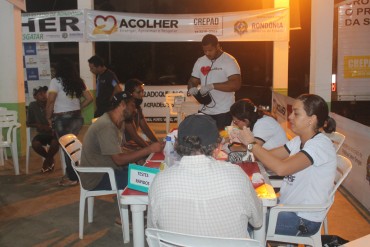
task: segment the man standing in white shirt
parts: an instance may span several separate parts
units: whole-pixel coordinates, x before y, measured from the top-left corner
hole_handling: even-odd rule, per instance
[[[175,149],[182,158],[178,165],[167,169],[157,174],[149,189],[148,227],[189,234],[220,237],[241,238],[249,237],[248,229],[248,223],[255,227],[260,227],[262,223],[262,202],[257,196],[248,177],[241,168],[228,162],[215,160],[213,154],[220,141],[218,130],[215,122],[210,116],[199,114],[187,117],[179,126]]]
[[[197,100],[201,103],[200,112],[209,115],[216,120],[216,123],[219,130],[223,130],[227,126],[231,124],[232,120],[231,114],[229,112],[231,106],[235,101],[235,91],[239,90],[241,86],[241,75],[240,68],[235,58],[231,55],[223,51],[218,41],[217,37],[211,34],[206,34],[202,40],[202,47],[205,55],[199,58],[194,65],[191,77],[188,82],[188,93],[194,96],[198,99],[201,98],[205,99],[207,94],[211,97],[207,103],[202,100]]]

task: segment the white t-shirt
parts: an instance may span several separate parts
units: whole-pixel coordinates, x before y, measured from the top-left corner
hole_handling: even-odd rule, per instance
[[[337,162],[335,150],[330,139],[321,133],[319,133],[306,142],[303,148],[301,150],[301,141],[299,136],[297,136],[287,143],[286,147],[291,156],[299,152],[303,152],[312,161],[312,165],[307,168],[296,173],[285,177],[280,192],[280,203],[287,204],[321,204],[327,202],[329,198],[329,194],[332,192],[334,184],[334,180],[336,172]],[[302,213],[298,213],[299,216],[310,221],[319,222],[323,221],[326,212],[304,212]]]
[[[275,119],[269,116],[266,116],[266,115],[261,118],[257,120],[253,128],[253,131],[254,137],[263,141],[264,141],[263,147],[268,150],[278,147],[282,146],[288,142],[285,131],[283,129]]]
[[[54,113],[58,113],[71,111],[80,110],[80,99],[75,97],[71,99],[70,95],[67,96],[63,89],[62,82],[61,84],[60,78],[53,78],[50,83],[49,87],[48,92],[52,92],[57,93],[57,94],[54,106]]]
[[[239,65],[234,57],[224,51],[216,60],[210,60],[205,56],[200,57],[196,62],[193,68],[192,76],[200,79],[202,85],[224,82],[227,81],[229,76],[241,74]],[[213,97],[213,101],[203,109],[203,105],[201,105],[200,110],[206,114],[213,115],[229,112],[231,106],[235,101],[235,92],[223,92],[215,89],[210,91],[211,96]]]

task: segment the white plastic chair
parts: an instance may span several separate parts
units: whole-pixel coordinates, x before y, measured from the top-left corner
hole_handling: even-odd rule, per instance
[[[212,247],[261,247],[263,246],[259,241],[251,239],[245,238],[228,238],[214,237],[191,235],[167,231],[151,228],[147,228],[145,232],[147,240],[149,247]]]
[[[338,152],[345,140],[345,136],[342,134],[338,132],[326,133],[324,132],[325,135],[328,136],[333,143],[334,146],[336,150],[336,152]]]
[[[317,233],[311,236],[306,237],[300,236],[293,236],[281,235],[275,234],[276,225],[278,214],[281,212],[320,212],[325,211],[326,216],[334,200],[335,193],[340,185],[347,176],[352,168],[351,161],[347,158],[341,155],[337,155],[337,168],[334,187],[331,193],[328,198],[327,202],[323,204],[313,205],[286,205],[280,204],[276,206],[271,208],[269,216],[269,221],[267,233],[266,241],[272,241],[292,243],[309,245],[315,247],[322,246],[321,239],[321,229],[322,225]],[[324,219],[325,228],[327,225]]]
[[[6,152],[6,150],[4,148],[0,147],[0,165],[3,166],[4,166],[4,156],[6,160],[7,159]],[[7,111],[7,108],[4,107],[0,107],[0,115],[6,111]],[[3,138],[2,136],[2,132],[0,132],[0,140],[1,142]]]
[[[19,162],[18,158],[17,137],[17,129],[22,125],[17,122],[18,118],[18,113],[15,111],[1,110],[0,113],[0,159],[1,165],[4,165],[4,153],[6,158],[6,153],[4,152],[6,148],[10,148],[15,172],[16,175],[19,175]],[[3,130],[7,133],[3,136]]]
[[[72,166],[76,172],[80,183],[80,194],[79,217],[79,238],[83,239],[84,218],[85,204],[87,198],[88,214],[88,222],[92,223],[93,221],[94,196],[98,196],[114,194],[117,196],[118,208],[120,209],[119,199],[120,197],[119,191],[117,188],[114,171],[111,167],[79,167],[82,149],[82,144],[75,135],[71,134],[67,134],[59,138],[59,142],[63,149],[68,155],[71,160]],[[111,190],[101,190],[93,191],[84,189],[83,185],[80,178],[79,173],[85,173],[108,173],[111,187]],[[123,224],[129,221],[128,207],[125,209],[119,210],[122,223],[123,239],[125,243],[129,237],[129,228],[124,229],[123,225],[130,225],[128,224]]]
[[[179,122],[180,116],[179,111],[181,104],[185,101],[185,97],[184,93],[167,93],[165,96],[166,99],[165,104],[167,108],[166,117],[166,133],[169,133],[170,129],[170,117],[172,117],[176,116],[177,118],[177,122]]]
[[[30,173],[29,172],[29,164],[30,150],[32,147],[31,129],[31,127],[27,127],[26,129],[26,133],[27,141],[26,139],[27,144],[26,149],[26,174]],[[66,167],[64,155],[62,148],[60,147],[59,151],[60,157],[61,166],[63,173],[64,176],[66,172]],[[45,147],[48,148],[48,147],[49,146]],[[44,159],[43,156],[42,158]]]

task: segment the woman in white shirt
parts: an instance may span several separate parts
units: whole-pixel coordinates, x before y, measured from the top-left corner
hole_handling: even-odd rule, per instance
[[[259,144],[268,150],[284,145],[288,140],[285,132],[278,122],[272,117],[270,113],[258,109],[256,105],[249,99],[245,98],[246,99],[241,99],[236,102],[231,106],[230,110],[233,120],[233,124],[237,126],[240,130],[244,127],[250,128],[253,133],[255,138],[255,142]]]
[[[293,110],[289,117],[292,131],[297,135],[283,146],[268,151],[259,144],[254,142],[255,139],[252,132],[248,128],[244,127],[239,136],[239,140],[268,168],[280,176],[285,176],[283,182],[280,192],[279,203],[288,204],[322,204],[326,202],[333,188],[336,169],[336,152],[330,139],[319,131],[325,124],[330,125],[334,123],[328,120],[328,107],[326,103],[320,96],[312,94],[303,94],[296,99],[293,104]],[[320,228],[321,224],[325,217],[325,212],[304,212],[300,213],[290,212],[281,212],[278,216],[276,230],[276,234],[308,236],[315,234]]]
[[[77,135],[82,127],[84,120],[81,113],[81,110],[93,101],[92,95],[87,89],[83,81],[80,77],[73,63],[67,59],[61,59],[56,66],[56,76],[51,80],[48,92],[48,97],[46,111],[46,115],[49,123],[53,128],[58,138],[66,134],[71,133]],[[78,182],[78,178],[72,167],[67,155],[65,159],[66,163],[66,173],[68,178],[63,177],[59,184],[65,186],[76,185]]]

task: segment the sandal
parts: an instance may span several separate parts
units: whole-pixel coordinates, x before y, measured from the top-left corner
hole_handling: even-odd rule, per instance
[[[51,166],[49,166],[50,171],[54,171],[55,166],[54,162]]]
[[[43,168],[41,168],[41,173],[46,173],[50,171],[50,167],[49,167],[45,169]]]

